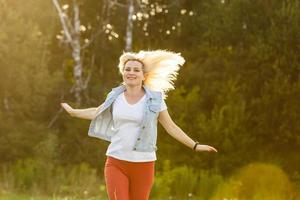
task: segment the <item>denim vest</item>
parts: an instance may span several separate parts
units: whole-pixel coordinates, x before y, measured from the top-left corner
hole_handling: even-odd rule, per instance
[[[148,152],[157,151],[156,140],[157,142],[157,118],[159,114],[162,100],[162,93],[151,90],[144,85],[143,86],[146,93],[146,101],[143,113],[143,119],[140,125],[139,135],[137,139],[133,148],[133,151]],[[89,136],[94,137],[105,140],[110,142],[113,135],[117,133],[113,126],[112,108],[112,104],[119,95],[126,89],[125,85],[120,85],[120,86],[113,88],[111,92],[107,96],[105,101],[103,105],[96,114],[96,117],[91,121],[88,133]],[[130,130],[127,131],[130,132]]]

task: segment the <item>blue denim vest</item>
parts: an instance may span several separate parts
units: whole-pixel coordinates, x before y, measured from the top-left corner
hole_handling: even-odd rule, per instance
[[[159,114],[162,100],[162,93],[151,90],[144,85],[143,86],[146,93],[146,101],[144,109],[143,118],[142,122],[140,125],[140,132],[138,137],[133,148],[134,151],[148,152],[157,151],[156,140],[157,142],[157,118]],[[112,104],[119,95],[126,89],[125,85],[120,85],[120,86],[113,88],[111,92],[108,94],[104,103],[100,110],[96,113],[96,117],[91,121],[88,133],[89,136],[94,137],[108,141],[111,141],[111,137],[117,133],[113,126],[112,108]]]

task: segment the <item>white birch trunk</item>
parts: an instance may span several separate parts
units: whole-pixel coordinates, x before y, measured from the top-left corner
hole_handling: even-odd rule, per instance
[[[76,104],[80,105],[82,101],[81,94],[84,88],[83,84],[82,69],[82,57],[81,53],[80,32],[80,27],[79,10],[79,6],[76,0],[73,0],[73,13],[74,11],[73,26],[70,22],[68,17],[57,0],[52,0],[58,12],[58,13],[62,26],[64,32],[65,42],[69,44],[72,50],[72,57],[74,61],[73,75],[74,81],[74,85],[73,90],[76,101]]]
[[[132,51],[132,47],[133,33],[133,24],[132,17],[134,13],[134,4],[133,0],[128,0],[128,9],[127,24],[126,28],[125,45],[125,51]]]
[[[77,2],[75,1],[77,0],[73,0],[74,18],[73,42],[72,56],[75,63],[75,65],[73,69],[73,75],[75,82],[74,94],[75,96],[76,102],[79,106],[80,105],[82,101],[81,94],[83,89],[82,72],[82,59],[81,52],[80,33],[80,26],[79,11],[79,7]]]

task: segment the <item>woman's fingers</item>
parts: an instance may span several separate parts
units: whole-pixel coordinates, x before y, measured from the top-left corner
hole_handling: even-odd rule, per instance
[[[66,109],[72,109],[71,106],[70,106],[66,103],[61,103],[62,107]]]
[[[61,106],[69,113],[71,113],[72,109],[73,110],[71,106],[70,106],[66,103],[61,103]]]
[[[61,105],[67,112],[67,104],[65,103],[61,103]]]
[[[213,147],[209,146],[211,152],[212,151],[217,152],[217,150]]]
[[[199,146],[199,150],[197,146],[197,149],[199,151],[206,151],[213,152],[217,152],[217,151],[214,147],[207,145],[197,145]]]
[[[66,107],[71,107],[66,103],[61,103],[61,106],[65,108]]]
[[[212,152],[216,152],[218,151],[214,148],[210,146],[208,147],[208,151]]]
[[[212,151],[217,152],[218,152],[217,149],[216,149],[212,147],[210,147]]]

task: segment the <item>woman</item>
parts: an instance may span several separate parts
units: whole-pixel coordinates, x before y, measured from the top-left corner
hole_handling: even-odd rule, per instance
[[[141,51],[137,53],[127,52],[120,56],[118,68],[123,78],[123,82],[120,86],[113,88],[106,98],[103,104],[96,108],[80,109],[73,109],[67,103],[62,103],[62,107],[72,116],[92,120],[89,129],[88,135],[94,137],[105,140],[110,142],[106,154],[107,157],[104,170],[105,179],[108,196],[110,200],[147,200],[149,196],[154,180],[154,174],[157,148],[156,144],[157,134],[157,119],[167,132],[178,141],[197,152],[206,151],[217,152],[216,148],[206,145],[202,145],[194,141],[183,132],[173,121],[169,115],[165,101],[167,91],[174,89],[173,82],[176,78],[179,67],[183,65],[185,61],[179,54],[164,50],[157,50],[155,51]]]

